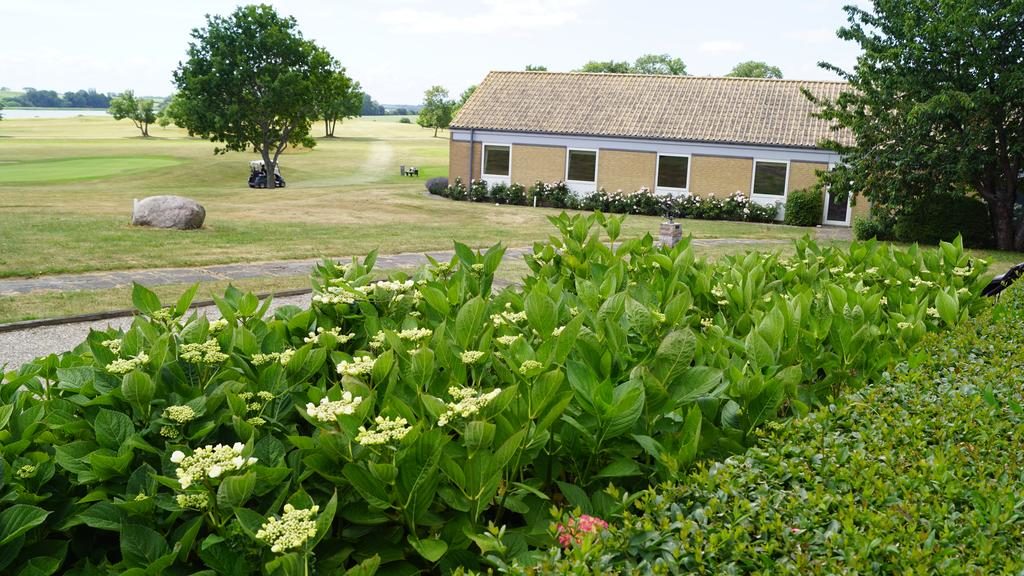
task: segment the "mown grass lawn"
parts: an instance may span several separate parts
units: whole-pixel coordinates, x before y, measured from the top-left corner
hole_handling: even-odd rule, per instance
[[[461,203],[425,196],[424,179],[447,174],[447,138],[433,138],[431,130],[389,119],[357,119],[344,122],[335,139],[319,139],[316,149],[291,151],[282,157],[282,172],[289,186],[278,190],[254,190],[247,188],[248,162],[256,155],[237,153],[214,155],[214,143],[188,137],[180,129],[152,127],[153,138],[139,138],[131,125],[100,116],[63,119],[12,119],[0,123],[0,146],[4,149],[0,166],[0,278],[115,269],[147,268],[363,254],[376,248],[385,253],[447,249],[455,239],[480,247],[500,241],[510,245],[525,245],[547,237],[552,230],[546,219],[554,210]],[[133,228],[129,223],[133,199],[158,194],[181,194],[198,200],[208,210],[205,229],[186,232]],[[736,223],[688,222],[688,231],[697,236],[784,238],[804,234],[801,229]],[[636,217],[627,220],[626,235],[657,231],[658,218]],[[403,164],[420,167],[420,178],[400,177],[398,167]]]

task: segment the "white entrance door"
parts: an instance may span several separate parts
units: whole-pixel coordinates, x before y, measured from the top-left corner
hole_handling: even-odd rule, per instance
[[[823,218],[824,223],[830,225],[849,226],[851,222],[851,217],[850,196],[843,200],[833,199],[830,193],[826,190],[825,195],[825,202]]]

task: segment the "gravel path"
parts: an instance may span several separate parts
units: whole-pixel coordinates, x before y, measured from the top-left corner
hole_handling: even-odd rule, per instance
[[[0,333],[0,367],[7,363],[7,370],[11,370],[39,356],[68,351],[84,341],[91,330],[101,330],[111,327],[126,329],[131,325],[132,317],[122,317],[93,322],[85,322],[35,328],[14,332]],[[285,305],[293,305],[307,308],[310,304],[310,294],[294,296],[274,298],[270,311]],[[197,308],[198,312],[205,314],[212,320],[221,317],[219,310],[214,306]]]

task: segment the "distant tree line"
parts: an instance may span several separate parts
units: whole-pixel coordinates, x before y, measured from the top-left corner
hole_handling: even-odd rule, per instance
[[[2,103],[8,107],[35,107],[58,108],[108,108],[114,94],[107,94],[99,93],[95,89],[71,91],[60,94],[53,90],[38,90],[34,88],[27,87],[22,94],[4,97]]]

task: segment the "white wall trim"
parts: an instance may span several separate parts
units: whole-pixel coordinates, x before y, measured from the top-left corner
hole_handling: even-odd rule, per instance
[[[573,147],[566,149],[565,162],[564,181],[573,193],[579,195],[596,191],[599,174],[600,149],[580,148]],[[586,181],[570,180],[568,176],[570,159],[572,151],[585,152],[593,152],[595,156],[594,181]]]
[[[511,184],[512,154],[512,145],[503,143],[481,142],[481,179],[486,181],[490,184],[502,183],[507,186]],[[484,172],[486,168],[486,149],[491,146],[506,147],[509,149],[509,155],[508,174],[503,175],[495,174],[489,174]]]
[[[673,154],[658,152],[656,159],[656,164],[653,193],[659,193],[670,194],[674,196],[682,195],[686,196],[690,195],[690,179],[692,171],[692,156],[688,154]],[[662,187],[658,185],[660,173],[660,161],[663,156],[676,157],[685,157],[687,161],[686,183],[684,188]]]
[[[494,144],[550,146],[577,149],[610,149],[640,152],[653,152],[674,155],[733,157],[774,161],[791,161],[821,163],[835,163],[840,159],[837,153],[822,149],[760,145],[753,145],[615,137],[606,137],[490,131],[475,130],[475,141],[485,140]],[[469,142],[470,130],[452,129],[451,140]]]
[[[782,220],[784,217],[786,199],[788,198],[788,192],[791,169],[790,160],[778,160],[762,158],[754,158],[752,164],[752,172],[751,176],[749,197],[751,201],[763,205],[770,205],[779,202],[780,203],[776,220]],[[759,194],[754,194],[754,189],[756,177],[756,169],[759,162],[767,163],[782,164],[786,164],[786,171],[783,189],[783,194],[781,197],[773,195]]]

